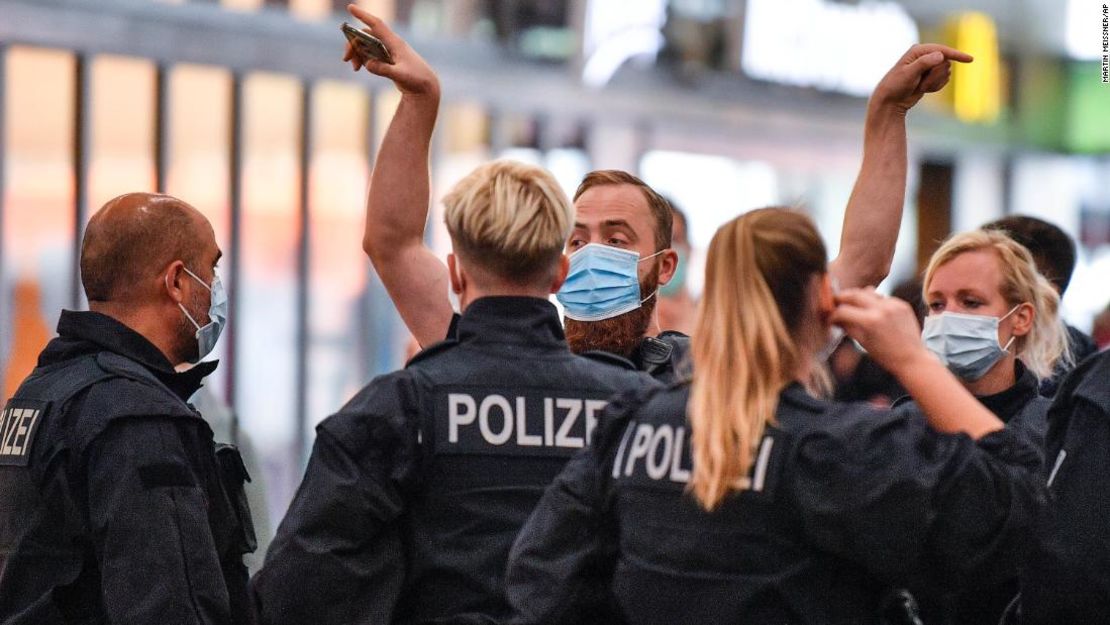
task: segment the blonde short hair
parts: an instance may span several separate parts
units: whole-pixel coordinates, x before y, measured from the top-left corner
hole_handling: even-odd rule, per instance
[[[1050,377],[1058,360],[1070,361],[1066,330],[1058,314],[1059,296],[1048,280],[1038,271],[1030,251],[1003,232],[977,230],[951,235],[932,256],[926,269],[923,284],[923,298],[928,299],[927,291],[937,269],[963,253],[984,250],[993,250],[1000,262],[1002,282],[997,286],[1010,307],[1029,302],[1034,310],[1033,326],[1028,334],[1015,338],[1013,351],[1040,380]]]
[[[574,208],[552,175],[542,168],[510,160],[498,160],[480,166],[456,184],[444,198],[446,225],[458,254],[498,277],[516,283],[525,283],[550,276],[573,228]]]

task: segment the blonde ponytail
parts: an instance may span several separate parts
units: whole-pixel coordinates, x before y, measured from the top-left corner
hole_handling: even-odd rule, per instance
[[[690,488],[702,507],[711,511],[732,491],[748,488],[747,473],[768,424],[773,424],[779,393],[794,378],[800,355],[792,334],[799,327],[810,277],[826,270],[825,248],[811,220],[801,213],[781,208],[765,208],[748,213],[722,226],[714,237],[707,256],[705,288],[698,310],[692,348],[694,375],[687,413],[692,433],[693,467]]]

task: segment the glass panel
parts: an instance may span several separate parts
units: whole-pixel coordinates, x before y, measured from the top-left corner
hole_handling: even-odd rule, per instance
[[[310,205],[311,215],[310,238],[308,401],[307,438],[312,439],[314,425],[337,410],[368,380],[373,369],[368,318],[368,262],[361,248],[364,217],[363,206],[368,179],[365,139],[370,110],[369,97],[364,89],[326,82],[316,87],[314,94],[314,148],[311,164]]]
[[[155,75],[153,66],[149,61],[113,56],[95,56],[91,68],[91,83],[89,187],[88,214],[92,215],[107,201],[119,195],[130,192],[154,190],[154,164],[153,160]]]
[[[429,227],[429,241],[437,255],[444,259],[451,250],[451,244],[444,222],[441,198],[460,180],[477,167],[490,159],[489,120],[485,108],[477,104],[456,102],[444,104],[441,115],[436,140],[442,151],[436,155],[433,174],[432,205]]]
[[[4,272],[0,279],[0,357],[5,399],[34,367],[38,353],[54,333],[60,309],[69,306],[72,265],[74,193],[71,161],[73,133],[74,57],[68,52],[12,46],[6,54],[6,90],[7,182],[4,221],[4,240],[0,243]]]
[[[331,0],[289,0],[289,8],[291,12],[298,17],[310,20],[318,20],[329,16],[331,12]]]
[[[767,162],[741,162],[725,157],[657,150],[648,152],[640,162],[640,171],[642,180],[683,208],[688,220],[688,236],[692,249],[688,274],[688,283],[693,294],[700,294],[703,281],[704,261],[702,254],[720,225],[741,213],[754,208],[776,204],[779,199],[778,181],[775,170]]]
[[[253,11],[257,10],[263,6],[263,0],[219,0],[222,6],[228,9],[239,11]]]
[[[193,205],[207,217],[215,231],[217,243],[225,255],[220,264],[221,277],[229,287],[230,218],[228,170],[229,166],[229,131],[231,86],[229,73],[224,69],[195,65],[182,65],[174,68],[169,77],[170,98],[170,117],[168,121],[169,145],[167,192]],[[227,380],[231,372],[229,367],[223,366],[205,382],[217,397],[224,398]],[[212,357],[221,359],[226,356],[227,340],[220,340]],[[229,436],[221,432],[217,434],[218,440],[230,440]]]
[[[282,517],[301,475],[300,462],[289,462],[294,455],[296,326],[295,322],[297,223],[300,85],[290,78],[269,74],[255,74],[247,78],[244,85],[244,190],[242,224],[242,284],[238,286],[239,307],[237,325],[237,405],[242,429],[252,437],[262,459],[268,482],[271,517]]]

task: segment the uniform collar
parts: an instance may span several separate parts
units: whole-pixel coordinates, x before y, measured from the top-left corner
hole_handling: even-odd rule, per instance
[[[86,351],[110,351],[134,361],[151,371],[158,379],[185,401],[199,389],[205,377],[217,367],[218,361],[202,362],[183,372],[177,372],[163,353],[141,334],[108,315],[90,311],[62,311],[57,328],[59,340],[66,345],[49,345],[40,358],[40,366],[61,352]],[[82,349],[93,346],[100,349]]]
[[[515,343],[539,346],[565,346],[565,335],[555,306],[545,299],[519,296],[491,296],[480,298],[470,303],[458,320],[457,337],[461,343],[473,342]]]
[[[1015,359],[1015,384],[1009,388],[995,394],[976,397],[982,404],[1003,421],[1007,422],[1020,411],[1030,401],[1038,396],[1038,382],[1035,376],[1019,359]]]

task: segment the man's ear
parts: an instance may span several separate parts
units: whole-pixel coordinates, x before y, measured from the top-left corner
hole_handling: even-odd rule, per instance
[[[175,260],[167,265],[162,273],[162,282],[165,288],[165,292],[175,304],[182,304],[187,298],[187,294],[185,284],[191,278],[184,270],[184,263],[180,260]]]
[[[463,290],[464,282],[460,272],[457,271],[457,256],[453,253],[449,253],[447,257],[447,262],[452,291],[456,294],[461,294]]]
[[[668,248],[660,254],[659,261],[659,277],[658,282],[659,286],[667,285],[674,276],[677,269],[678,261],[678,256],[676,251],[672,248]]]
[[[561,254],[556,272],[555,278],[552,283],[550,289],[550,293],[557,293],[565,282],[569,272],[569,267],[570,263],[569,258],[566,254]]]

